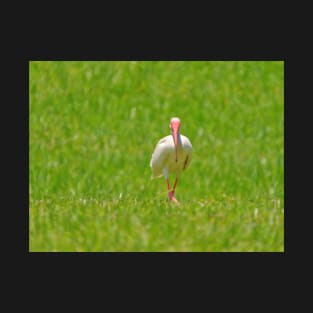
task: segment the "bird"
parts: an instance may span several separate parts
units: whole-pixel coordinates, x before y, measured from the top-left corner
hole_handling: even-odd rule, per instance
[[[150,166],[152,171],[151,179],[158,178],[164,176],[166,180],[168,192],[168,197],[171,202],[180,203],[174,196],[178,180],[182,172],[188,168],[191,162],[192,158],[192,145],[189,139],[185,136],[180,134],[181,121],[178,117],[174,117],[170,119],[170,123],[171,135],[166,136],[159,140],[152,155],[150,162]],[[169,174],[173,173],[176,176],[173,188],[171,188],[169,180]]]

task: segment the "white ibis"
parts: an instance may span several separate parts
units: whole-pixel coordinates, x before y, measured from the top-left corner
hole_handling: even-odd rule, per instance
[[[154,151],[150,162],[150,166],[152,170],[152,178],[156,178],[160,177],[164,175],[167,183],[169,200],[174,202],[178,202],[174,195],[178,179],[183,171],[189,166],[192,158],[192,146],[190,140],[185,136],[181,135],[179,131],[181,124],[180,119],[174,116],[170,121],[170,126],[172,134],[167,136],[163,138],[158,142]],[[170,173],[176,174],[176,178],[174,184],[173,189],[171,189],[168,177]]]

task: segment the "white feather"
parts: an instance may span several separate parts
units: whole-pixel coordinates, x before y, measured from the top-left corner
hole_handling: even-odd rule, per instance
[[[152,178],[157,178],[163,176],[165,169],[165,173],[174,173],[178,178],[185,169],[189,167],[192,157],[192,146],[190,140],[185,136],[179,134],[178,139],[178,144],[177,163],[175,157],[175,148],[174,141],[172,135],[169,135],[163,138],[158,142],[154,151],[150,162],[150,166],[152,170]]]

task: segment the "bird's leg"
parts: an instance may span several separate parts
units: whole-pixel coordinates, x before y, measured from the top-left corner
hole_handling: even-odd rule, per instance
[[[178,177],[176,177],[175,182],[173,188],[173,190],[171,192],[171,199],[170,197],[171,201],[178,202],[178,201],[174,196],[175,191],[178,180]]]
[[[168,191],[168,194],[169,200],[174,201],[176,200],[173,200],[174,193],[170,186],[169,180],[167,176],[166,179]]]
[[[177,202],[178,202],[176,198],[175,199],[174,194],[177,182],[177,179],[176,179],[173,191],[170,186],[168,175],[168,170],[169,169],[165,168],[163,170],[164,175],[166,179],[168,191],[168,196],[170,201]]]
[[[178,181],[178,180],[177,176],[173,187],[173,193],[175,193],[176,186]]]
[[[171,189],[168,177],[166,179],[168,190],[169,192]]]
[[[173,197],[172,192],[170,185],[169,180],[167,177],[166,179],[168,191],[168,196],[171,201],[172,199],[172,195]]]
[[[163,173],[167,183],[168,190],[169,192],[171,188],[170,185],[168,175],[168,170],[166,166],[163,170]]]
[[[178,179],[176,178],[173,189],[171,190],[168,179],[167,177],[168,192],[169,190],[168,194],[170,201],[172,201],[178,203],[180,202],[174,197],[174,195]]]

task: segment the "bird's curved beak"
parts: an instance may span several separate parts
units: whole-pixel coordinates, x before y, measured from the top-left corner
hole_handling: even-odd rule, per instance
[[[175,147],[175,159],[177,163],[178,144],[178,139],[179,129],[180,125],[175,123],[171,125],[172,133],[173,138]]]

